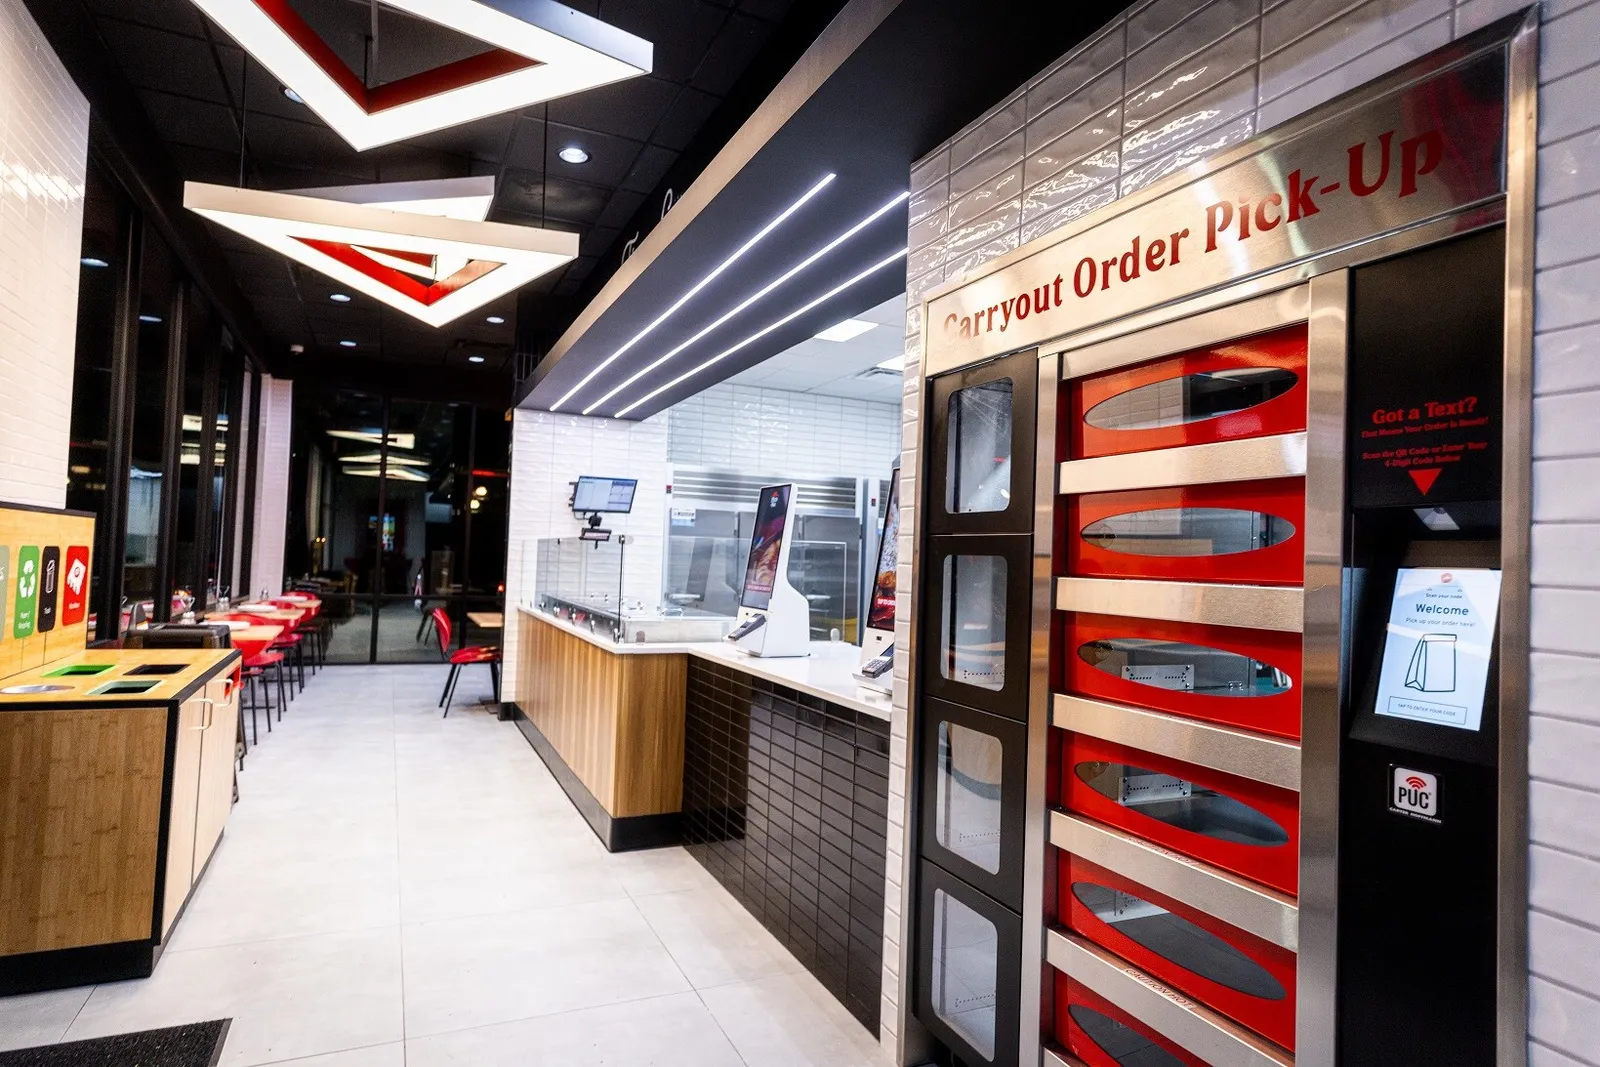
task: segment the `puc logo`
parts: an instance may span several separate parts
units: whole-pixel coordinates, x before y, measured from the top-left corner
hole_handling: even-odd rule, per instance
[[[1435,775],[1396,766],[1392,768],[1393,774],[1389,805],[1392,811],[1437,822],[1439,811],[1438,781]]]

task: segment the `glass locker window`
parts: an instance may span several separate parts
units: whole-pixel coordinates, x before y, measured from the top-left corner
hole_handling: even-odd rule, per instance
[[[1129,682],[1169,690],[1224,697],[1267,697],[1289,692],[1293,681],[1287,673],[1259,660],[1217,648],[1182,642],[1135,637],[1103,638],[1080,645],[1078,657],[1097,670]]]
[[[941,847],[990,873],[1001,872],[1003,745],[999,738],[949,722],[938,723],[938,768],[936,782],[936,839]]]
[[[1173,377],[1143,385],[1112,396],[1094,405],[1084,416],[1085,422],[1096,428],[1110,430],[1145,430],[1184,425],[1223,417],[1263,404],[1289,391],[1299,379],[1293,371],[1274,367],[1254,367],[1203,372]]]
[[[997,987],[999,976],[999,931],[993,922],[940,888],[933,894],[933,937],[930,981],[931,1005],[943,1023],[962,1038],[987,1061],[994,1058],[997,1026]]]
[[[1104,550],[1142,556],[1206,556],[1229,555],[1265,549],[1287,541],[1294,536],[1295,526],[1288,520],[1266,513],[1230,508],[1195,507],[1191,508],[1162,508],[1130,512],[1097,520],[1086,525],[1080,533],[1084,540]]]
[[[1013,382],[1003,378],[957,391],[949,397],[945,509],[950,515],[1006,511],[1010,503],[1012,476]]]
[[[1102,1051],[1121,1067],[1188,1067],[1183,1062],[1137,1031],[1086,1006],[1074,1004],[1069,1009],[1072,1019],[1096,1045]]]
[[[1000,691],[1005,685],[1007,566],[1005,559],[999,556],[953,555],[945,558],[941,626],[940,671],[944,679],[993,691]]]
[[[1205,929],[1131,893],[1092,882],[1074,882],[1072,892],[1099,920],[1154,954],[1186,970],[1234,991],[1266,1000],[1283,1000],[1287,992],[1271,973],[1235,947]]]
[[[1238,800],[1175,776],[1117,762],[1091,761],[1076,764],[1075,773],[1088,786],[1111,801],[1176,828],[1226,842],[1255,847],[1274,847],[1288,844],[1289,834],[1268,816]]]

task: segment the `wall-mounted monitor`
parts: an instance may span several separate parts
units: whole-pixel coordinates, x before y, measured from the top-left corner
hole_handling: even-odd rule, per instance
[[[880,539],[874,580],[869,601],[866,625],[868,629],[892,632],[895,625],[895,609],[897,586],[899,502],[899,467],[891,475],[891,482]]]
[[[740,606],[763,611],[769,608],[782,556],[782,547],[792,485],[763,487],[757,509]]]
[[[580,515],[609,513],[626,514],[631,512],[637,486],[637,479],[614,478],[594,476],[580,476],[576,484],[572,501],[572,512]]]

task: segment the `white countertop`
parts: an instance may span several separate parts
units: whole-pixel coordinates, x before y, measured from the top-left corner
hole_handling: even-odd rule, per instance
[[[726,641],[673,643],[620,644],[575,624],[526,607],[518,607],[520,611],[544,623],[565,631],[612,653],[626,655],[653,654],[684,654],[727,665],[746,673],[817,696],[836,704],[886,720],[892,716],[892,702],[890,696],[858,685],[852,675],[860,660],[860,647],[840,642],[811,642],[811,656],[787,658],[759,658],[744,654]]]

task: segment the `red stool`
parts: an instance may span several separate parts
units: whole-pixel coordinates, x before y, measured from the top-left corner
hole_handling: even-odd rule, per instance
[[[260,682],[266,708],[269,733],[272,729],[273,702],[271,698],[271,686],[267,679],[266,673],[269,668],[273,669],[278,692],[277,711],[280,722],[285,698],[285,692],[283,672],[284,655],[280,652],[268,650],[243,661],[244,674],[249,682]],[[255,702],[252,688],[251,712],[252,716],[252,730],[255,731]]]
[[[496,697],[499,692],[499,666],[501,659],[500,649],[495,646],[471,646],[453,652],[449,649],[452,627],[448,616],[444,609],[436,608],[431,613],[442,656],[450,663],[451,667],[439,705],[444,708],[444,716],[447,717],[462,667],[475,664],[485,664],[489,667]]]

